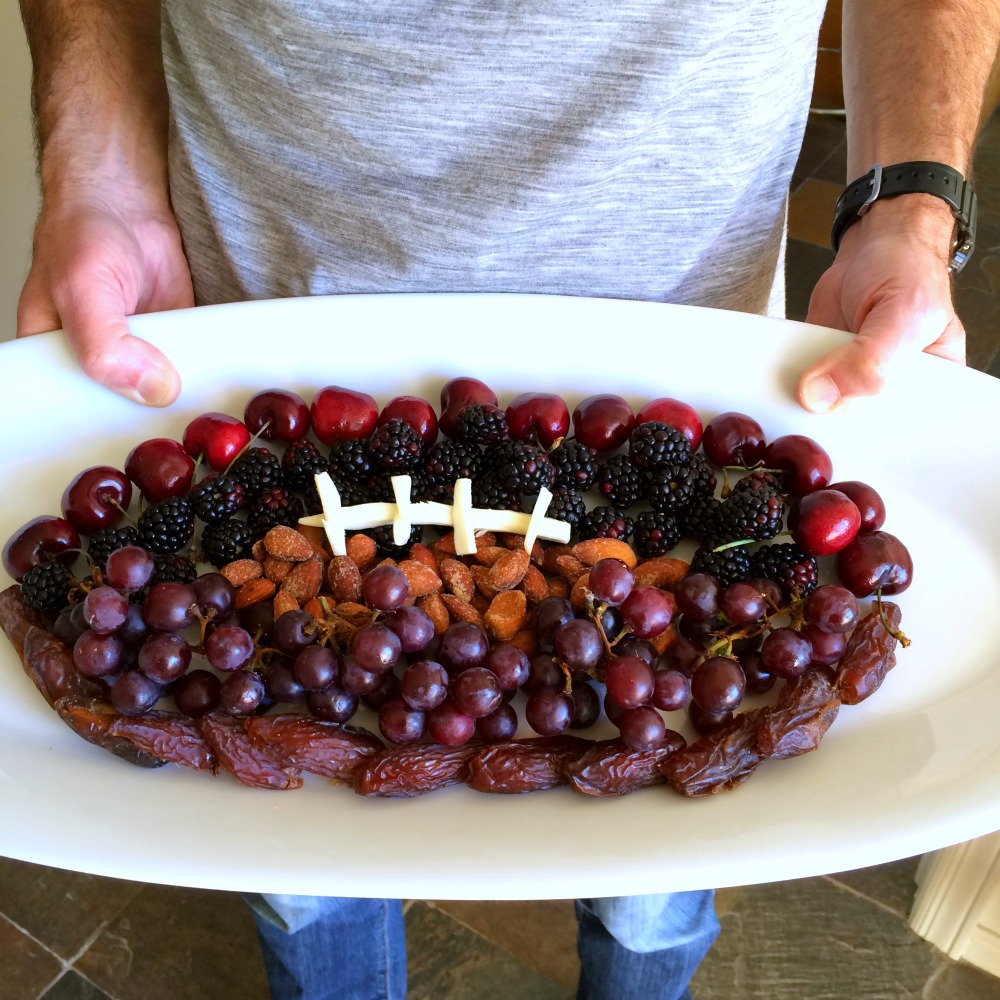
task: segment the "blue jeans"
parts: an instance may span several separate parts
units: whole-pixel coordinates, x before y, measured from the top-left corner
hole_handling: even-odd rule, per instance
[[[405,931],[400,900],[274,895],[247,895],[254,914],[273,1000],[404,1000],[406,993]],[[576,900],[581,968],[577,1000],[690,1000],[688,983],[719,931],[711,890],[673,894]]]

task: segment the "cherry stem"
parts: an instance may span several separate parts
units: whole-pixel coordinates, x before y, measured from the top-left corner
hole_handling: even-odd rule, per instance
[[[227,466],[223,474],[228,474],[234,464],[261,438],[270,425],[271,421],[267,419],[260,428],[248,441],[233,458]]]
[[[138,530],[138,525],[131,517],[126,509],[122,507],[118,501],[113,495],[107,494],[102,494],[98,499],[108,502],[120,512],[124,518],[130,525]]]
[[[876,604],[880,622],[888,633],[900,643],[904,649],[911,645],[911,640],[899,629],[893,627],[886,618],[882,601],[882,591],[880,587],[876,593]]]

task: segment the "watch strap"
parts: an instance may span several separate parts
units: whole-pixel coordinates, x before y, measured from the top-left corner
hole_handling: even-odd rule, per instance
[[[834,251],[838,251],[844,232],[855,222],[864,215],[875,201],[910,193],[925,193],[941,198],[950,206],[957,224],[957,233],[948,269],[955,273],[963,268],[974,250],[977,213],[977,197],[970,181],[965,180],[962,174],[947,165],[931,161],[913,161],[882,167],[877,164],[870,171],[847,186],[837,201],[831,239]]]

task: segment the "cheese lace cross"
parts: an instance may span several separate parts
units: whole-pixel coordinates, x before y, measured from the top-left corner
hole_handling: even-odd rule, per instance
[[[392,476],[391,481],[395,502],[376,502],[347,506],[342,506],[340,494],[327,472],[315,475],[315,482],[324,513],[301,518],[299,524],[323,527],[335,555],[346,555],[346,532],[392,524],[394,544],[405,545],[414,525],[432,525],[451,526],[454,531],[456,554],[464,555],[476,552],[476,532],[493,531],[525,535],[524,546],[529,553],[538,537],[567,544],[572,527],[568,522],[544,516],[553,496],[547,488],[541,488],[531,513],[475,508],[472,502],[472,480],[459,478],[455,484],[452,504],[426,501],[416,502],[411,501],[412,479],[407,475]]]

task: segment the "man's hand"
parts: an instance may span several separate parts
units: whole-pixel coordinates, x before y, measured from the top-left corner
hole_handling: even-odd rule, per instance
[[[855,333],[855,339],[825,356],[804,373],[798,385],[798,400],[808,410],[821,413],[852,397],[878,394],[894,359],[904,352],[923,351],[963,364],[965,360],[965,330],[954,312],[948,263],[954,223],[947,205],[933,196],[909,195],[876,203],[868,214],[845,232],[835,263],[819,280],[811,298],[807,322]]]
[[[140,403],[162,406],[174,401],[180,390],[180,378],[168,359],[154,346],[130,334],[125,317],[140,313],[193,306],[191,279],[175,220],[168,210],[155,211],[94,196],[81,196],[68,206],[44,207],[35,230],[33,262],[18,305],[17,336],[21,337],[62,328],[87,375],[109,388]]]

